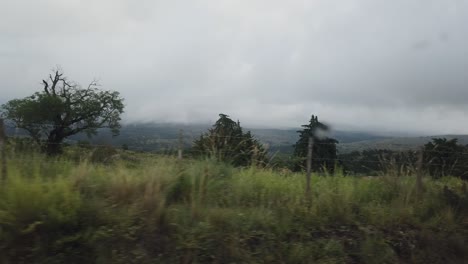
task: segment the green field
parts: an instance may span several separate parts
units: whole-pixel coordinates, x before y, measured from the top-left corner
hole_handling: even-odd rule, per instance
[[[168,157],[122,152],[115,161],[104,164],[69,158],[47,158],[41,155],[8,155],[8,179],[0,186],[0,263],[426,263],[462,263],[468,259],[468,195],[464,183],[457,178],[424,179],[425,192],[420,195],[415,194],[414,177],[393,177],[365,178],[347,177],[340,175],[321,176],[313,175],[311,203],[304,199],[305,178],[303,174],[282,173],[260,168],[236,168],[209,160],[178,160]]]

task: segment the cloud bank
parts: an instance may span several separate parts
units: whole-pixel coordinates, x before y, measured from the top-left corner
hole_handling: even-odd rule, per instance
[[[21,0],[17,1],[0,1],[0,102],[28,95],[41,88],[40,82],[54,65],[60,65],[70,78],[84,85],[95,77],[99,78],[103,88],[119,91],[126,100],[125,121],[184,122],[213,122],[219,113],[227,113],[249,127],[296,127],[306,122],[313,113],[340,129],[384,131],[409,131],[426,134],[447,133],[468,133],[468,1],[464,0],[348,0],[283,1],[251,0],[138,1],[122,0]]]

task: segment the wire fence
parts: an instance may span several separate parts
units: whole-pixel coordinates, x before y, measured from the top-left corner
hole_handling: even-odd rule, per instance
[[[312,158],[312,162],[327,162],[338,165],[343,165],[344,162],[355,162],[362,163],[362,167],[369,163],[374,164],[380,165],[382,167],[390,165],[403,166],[416,166],[416,161],[401,162],[389,160],[371,160],[365,159],[357,160],[337,158]],[[41,162],[52,163],[69,163],[78,164],[86,160],[86,156],[82,159],[78,160],[53,159],[41,160]],[[211,153],[212,156],[220,156],[236,154],[243,154],[238,152],[222,151],[217,151],[219,152]],[[424,162],[421,165],[426,166],[451,166],[444,163]],[[29,158],[18,158],[22,155],[17,155],[19,156],[12,157],[12,160],[19,161],[29,162],[32,160]],[[170,154],[160,153],[151,153],[156,155],[171,156],[175,157],[178,154],[174,151],[175,152]],[[191,151],[191,153],[195,153],[199,156],[204,155],[211,155],[204,151]],[[458,167],[464,168],[468,169],[468,164],[457,164]],[[104,146],[108,147],[108,145],[91,145],[95,147]],[[303,161],[307,160],[304,156]]]
[[[188,131],[184,130],[182,136],[175,135],[171,137],[164,138],[155,133],[154,135],[143,134],[137,135],[133,135],[133,142],[120,141],[120,145],[126,145],[129,150],[161,154],[168,153],[172,155],[177,154],[177,150],[181,148],[187,153],[191,155],[199,155],[206,154],[207,151],[192,148],[194,140],[199,139],[203,134],[198,131]],[[377,153],[375,159],[371,159],[367,158],[363,159],[358,156],[353,159],[340,157],[333,158],[321,157],[312,157],[312,161],[319,162],[341,163],[352,162],[370,163],[383,165],[387,164],[394,165],[414,165],[415,161],[407,157],[407,161],[396,160],[393,156],[386,157],[384,153]],[[77,145],[83,147],[91,148],[116,147],[115,138],[101,139],[101,141],[106,141],[111,142],[104,144],[92,143],[88,142],[84,143],[79,139],[67,140],[63,142],[47,142],[46,145],[57,145],[64,146]],[[453,155],[468,156],[468,148],[464,151],[451,151],[431,149],[425,149],[423,153],[429,153]],[[208,138],[235,139],[243,140],[247,137],[232,135],[221,135],[209,134]],[[221,155],[227,155],[246,154],[235,150],[217,150],[210,154]],[[396,154],[400,153],[417,155],[421,150],[407,149],[390,153],[391,154]],[[23,129],[10,122],[6,122],[4,126],[7,131],[15,130],[16,131]],[[340,146],[340,143],[315,141],[313,145],[322,146]],[[423,161],[422,165],[427,166],[446,166],[447,164],[443,163]],[[25,132],[20,135],[17,133],[8,136],[15,139],[29,138]],[[32,124],[37,126],[53,128],[59,126],[51,124]],[[279,151],[275,153],[271,153],[270,158],[274,158]],[[468,168],[468,164],[459,164],[458,166]],[[144,141],[135,144],[135,141]],[[292,147],[295,142],[290,142]],[[378,150],[370,148],[366,150]],[[402,159],[405,157],[398,157]]]
[[[129,145],[126,143],[122,143],[119,147],[122,145],[127,145],[129,149],[133,150],[148,151],[151,147],[153,145],[168,143],[173,142],[173,144],[169,144],[173,148],[168,148],[152,149],[158,152],[158,150],[165,151],[172,150],[176,151],[177,147],[174,143],[179,139],[175,138],[161,138],[153,138],[151,143],[146,147],[135,145]],[[112,146],[117,147],[115,143],[100,144],[94,143],[90,143],[84,140],[67,140],[63,142],[47,142],[44,140],[39,144],[53,145],[57,145],[66,146],[76,145],[84,147],[107,147]],[[428,149],[423,151],[426,153],[452,154],[468,156],[468,151],[446,151],[432,150]],[[411,153],[416,154],[421,150],[403,149],[405,150],[393,151],[394,153]],[[378,150],[387,151],[392,151],[388,149],[374,148],[367,149],[363,149],[357,152]],[[213,135],[209,137],[222,138],[232,138],[245,139],[245,137],[239,137],[219,136]],[[193,143],[193,141],[186,141],[190,138],[185,137],[183,143],[184,149],[187,149],[187,143]],[[340,145],[338,144],[334,144],[318,142],[314,142],[314,145]],[[9,138],[18,139],[33,139],[28,137],[17,136],[13,136]],[[204,152],[206,151],[194,150],[190,150],[190,152]],[[233,152],[231,151],[219,151],[224,153],[229,152]],[[112,139],[102,140],[105,141],[112,141]],[[40,143],[36,142],[34,142],[38,144]],[[291,143],[291,148],[293,145]],[[346,160],[340,159],[344,161]]]

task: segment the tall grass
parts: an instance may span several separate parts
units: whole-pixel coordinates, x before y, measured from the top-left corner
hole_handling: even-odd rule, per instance
[[[166,157],[134,156],[138,158],[106,165],[47,158],[40,155],[18,156],[8,161],[9,179],[0,189],[0,263],[326,263],[462,263],[467,257],[468,218],[467,213],[468,199],[461,180],[449,177],[438,180],[424,179],[425,191],[421,196],[416,196],[414,178],[410,176],[400,177],[387,176],[369,179],[339,176],[312,176],[312,204],[304,202],[305,177],[301,174],[279,174],[272,170],[253,168],[238,169],[210,160],[178,160]]]

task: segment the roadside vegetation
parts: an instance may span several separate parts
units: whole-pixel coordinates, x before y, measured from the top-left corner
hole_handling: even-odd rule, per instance
[[[449,177],[424,178],[425,192],[416,195],[414,177],[399,177],[389,176],[366,178],[344,176],[336,169],[333,175],[324,176],[312,175],[312,199],[310,203],[304,200],[305,176],[301,173],[281,172],[255,167],[238,168],[210,159],[179,160],[169,157],[113,150],[111,159],[91,161],[94,151],[73,146],[65,148],[64,155],[57,157],[48,157],[42,154],[8,151],[8,179],[0,186],[0,263],[398,263],[463,263],[468,257],[468,196],[465,183],[461,179]],[[77,159],[78,152],[82,161]]]

